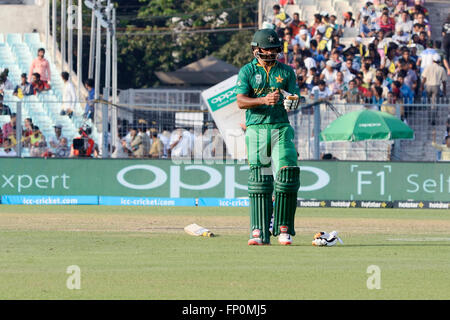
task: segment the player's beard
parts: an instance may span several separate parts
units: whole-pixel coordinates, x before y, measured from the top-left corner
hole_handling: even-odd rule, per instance
[[[258,49],[254,51],[254,55],[255,57],[260,63],[261,64],[269,66],[273,65],[276,61],[278,54],[278,52],[267,54],[262,53],[259,49]]]

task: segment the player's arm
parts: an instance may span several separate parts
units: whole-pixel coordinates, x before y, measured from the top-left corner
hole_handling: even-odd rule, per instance
[[[264,97],[252,98],[244,94],[237,94],[237,104],[240,109],[249,109],[261,106],[262,105],[274,105],[279,101],[280,95],[278,91],[277,91],[270,93]]]

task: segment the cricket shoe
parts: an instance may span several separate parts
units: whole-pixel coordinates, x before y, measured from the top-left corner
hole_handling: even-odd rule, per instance
[[[278,237],[278,242],[282,245],[291,245],[292,243],[292,239],[291,235],[287,233],[287,229],[289,229],[285,226],[280,226],[280,232],[281,232]]]
[[[270,245],[270,243],[263,243],[261,236],[261,231],[258,229],[254,229],[252,232],[252,238],[248,240],[248,245]]]

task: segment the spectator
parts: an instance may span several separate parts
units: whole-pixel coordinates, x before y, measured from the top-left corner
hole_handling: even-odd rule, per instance
[[[396,29],[395,35],[391,39],[401,45],[406,45],[409,41],[410,40],[410,36],[409,35],[404,33],[402,27],[397,26]]]
[[[375,77],[375,72],[373,68],[371,68],[371,64],[369,58],[368,60],[367,58],[363,60],[362,68],[361,70],[363,74],[363,80],[364,84],[368,87],[374,81]]]
[[[387,97],[387,98],[383,103],[381,107],[381,111],[384,112],[388,113],[392,115],[396,116],[396,100],[394,95],[392,92],[388,92]]]
[[[353,67],[353,59],[351,58],[347,58],[347,60],[341,66],[341,67],[340,71],[343,72],[345,78],[349,80],[345,82],[348,82],[354,78],[357,73],[357,72]]]
[[[295,38],[300,50],[310,49],[310,41],[311,40],[307,29],[305,29],[301,28],[297,36]]]
[[[9,69],[7,68],[5,68],[0,75],[0,93],[4,94],[4,90],[13,90],[14,88],[13,84],[9,81],[8,77],[9,73]]]
[[[320,80],[324,80],[327,86],[331,86],[332,83],[336,80],[337,72],[334,68],[334,64],[333,61],[329,60],[326,63],[326,67],[322,72],[320,76]]]
[[[170,143],[171,133],[167,130],[165,128],[161,134],[158,134],[158,137],[161,141],[163,145],[163,151],[162,158],[166,158],[170,156]]]
[[[316,31],[318,27],[322,25],[322,16],[319,14],[315,14],[314,17],[314,21],[312,25],[310,27],[310,32],[312,37],[315,36]]]
[[[351,28],[355,27],[355,19],[352,18],[352,12],[345,12],[343,15],[342,29],[343,28]]]
[[[152,158],[160,158],[163,154],[163,144],[161,140],[158,136],[158,134],[156,131],[152,131],[154,132],[151,132],[152,136],[152,143],[150,148],[149,155]]]
[[[305,83],[306,84],[308,89],[310,90],[316,84],[312,85],[313,81],[316,76],[319,81],[320,79],[317,74],[317,68],[313,67],[309,69],[308,72]]]
[[[374,31],[369,23],[369,16],[364,16],[360,25],[359,32],[360,37],[365,38],[374,36],[375,32]]]
[[[362,100],[362,96],[357,87],[356,82],[355,80],[351,80],[348,86],[348,90],[344,91],[341,95],[340,98],[345,100],[346,103],[360,103]]]
[[[436,118],[436,112],[437,112],[435,104],[437,103],[437,98],[439,97],[440,87],[442,84],[443,88],[443,93],[446,98],[447,94],[446,90],[447,80],[447,76],[444,68],[439,64],[440,60],[440,56],[436,53],[433,57],[433,64],[426,67],[422,74],[422,91],[424,91],[424,87],[427,95],[431,100],[432,105],[431,108],[431,124],[435,124]]]
[[[33,95],[34,93],[33,87],[32,84],[27,81],[27,75],[28,74],[24,73],[22,74],[21,75],[21,84],[17,85],[14,90],[13,95],[19,97],[17,98],[21,99],[25,96]]]
[[[125,139],[119,139],[119,144],[115,149],[111,156],[113,158],[129,158],[130,156],[130,151],[128,148],[127,143]]]
[[[381,110],[381,105],[383,104],[384,100],[382,96],[383,91],[381,87],[377,86],[374,86],[372,89],[372,94],[371,101],[372,109],[379,111]]]
[[[51,88],[49,84],[45,81],[42,81],[40,78],[40,74],[38,73],[33,73],[32,77],[32,81],[33,91],[34,95],[39,94],[42,92],[49,91]]]
[[[397,76],[397,80],[400,84],[400,90],[401,96],[403,99],[404,103],[411,104],[414,102],[414,90],[405,83],[405,80],[406,72],[401,70]]]
[[[10,122],[4,124],[3,127],[2,131],[3,133],[3,140],[10,139],[12,144],[14,145],[16,144],[12,142],[15,142],[16,141],[15,137],[16,133],[16,113],[11,113],[10,118]]]
[[[418,15],[417,13],[417,19],[413,21],[413,23],[417,23],[423,26],[424,26],[424,32],[426,32],[426,36],[429,38],[431,38],[431,27],[429,23],[425,18],[425,16],[423,13],[419,13]]]
[[[30,137],[30,145],[31,147],[30,152],[30,156],[33,157],[41,157],[45,151],[47,144],[44,136],[41,132],[38,126],[33,126],[33,133]]]
[[[281,38],[284,33],[284,30],[289,26],[292,21],[292,18],[283,11],[281,11],[281,9],[280,5],[276,4],[273,7],[273,13],[274,17],[272,21],[272,22],[276,27],[277,34],[278,34]]]
[[[412,35],[411,37],[414,42],[416,41],[414,37],[415,36],[419,36],[420,32],[424,32],[425,28],[424,25],[422,25],[418,23],[414,23],[413,26]]]
[[[299,33],[301,26],[305,26],[305,22],[301,21],[300,22],[299,13],[294,13],[293,15],[293,19],[289,26],[293,35],[291,36],[295,38]]]
[[[86,88],[88,92],[88,96],[86,98],[86,102],[85,111],[83,115],[83,118],[87,119],[91,119],[93,122],[94,120],[95,107],[94,109],[95,102],[94,104],[95,99],[95,95],[94,80],[92,79],[87,79],[85,82],[85,88]]]
[[[5,139],[2,146],[3,146],[3,149],[0,149],[0,157],[16,157],[17,155],[16,151],[14,149],[11,141],[8,137],[7,139]]]
[[[340,53],[338,49],[334,49],[331,51],[331,55],[330,59],[333,63],[333,67],[334,69],[339,71],[341,69],[343,61],[340,56]]]
[[[441,59],[439,55],[435,53],[432,58],[433,62],[432,64],[427,66],[424,70],[422,74],[422,92],[426,84],[426,91],[427,95],[432,98],[430,99],[435,103],[437,98],[439,94],[439,89],[442,84],[443,88],[444,96],[446,96],[446,88],[447,76],[445,70],[439,63]]]
[[[91,127],[81,127],[79,130],[79,136],[73,140],[73,143],[72,143],[69,157],[84,157],[89,158],[93,156],[95,157],[98,153],[95,149],[95,144],[94,140],[90,137],[91,131]]]
[[[68,141],[67,138],[63,137],[62,136],[52,156],[58,158],[68,158],[70,155],[70,149],[68,145]]]
[[[318,100],[331,100],[332,98],[332,94],[331,90],[327,87],[326,83],[324,80],[320,80],[317,86],[313,87],[311,91],[311,95],[310,98],[315,100],[317,95]]]
[[[347,86],[344,80],[344,77],[342,72],[337,72],[336,76],[336,80],[331,84],[331,90],[333,95],[339,95],[343,94],[343,92],[347,91]]]
[[[433,139],[432,144],[433,147],[438,150],[441,151],[441,161],[450,161],[450,137],[448,134],[445,138],[445,144],[437,144],[436,141],[436,132],[437,131],[433,130],[432,139]]]
[[[148,157],[149,152],[151,144],[151,140],[149,136],[146,133],[147,130],[146,125],[140,125],[138,128],[138,135],[140,135],[142,139],[143,153],[143,157]]]
[[[421,46],[425,48],[427,47],[427,43],[429,43],[429,41],[427,35],[425,31],[420,31],[419,34],[419,38],[415,40],[417,44],[423,45]],[[433,44],[432,44],[428,47],[432,48],[433,46]]]
[[[32,80],[33,74],[37,74],[36,73],[40,75],[40,80],[42,81],[46,84],[50,85],[51,78],[51,74],[50,65],[47,59],[44,58],[45,53],[45,49],[41,48],[39,48],[37,54],[37,58],[35,58],[32,62],[30,66],[28,80],[29,82],[33,83],[34,81]]]
[[[409,17],[409,14],[407,6],[406,0],[399,0],[396,6],[394,11],[394,15],[397,16],[403,13],[404,12],[406,12],[408,15]]]
[[[378,27],[382,30],[383,30],[387,37],[391,36],[395,30],[395,22],[390,19],[388,14],[387,13],[383,13],[378,23]]]
[[[34,126],[31,118],[26,118],[24,122],[24,127],[22,133],[22,143],[23,147],[27,148],[31,147],[31,145],[30,140],[33,133],[33,128]]]
[[[374,8],[373,3],[369,1],[370,2],[366,2],[364,6],[361,8],[356,20],[359,22],[365,16],[369,16],[370,19],[374,19],[376,18],[376,14]]]
[[[49,142],[50,148],[51,146],[52,153],[56,153],[56,149],[60,146],[61,139],[63,138],[62,133],[62,126],[61,124],[57,124],[55,125],[54,126],[54,131],[55,135],[50,138]]]
[[[189,132],[180,128],[176,128],[172,133],[169,144],[170,146],[170,153],[172,158],[185,158],[190,156],[191,152],[191,145],[190,136]]]
[[[9,107],[9,106],[3,104],[3,102],[4,98],[2,94],[0,94],[0,115],[11,115],[11,111]]]
[[[340,28],[339,24],[336,23],[337,17],[334,15],[330,15],[329,20],[329,25],[333,28],[333,32],[338,33]]]
[[[62,72],[61,77],[63,81],[63,91],[62,100],[63,98],[61,109],[62,107],[60,114],[63,115],[68,115],[69,118],[72,118],[76,103],[77,98],[76,96],[75,89],[73,85],[69,80],[69,73],[67,72]]]
[[[142,135],[138,134],[138,129],[134,127],[134,128],[131,129],[130,134],[131,139],[130,144],[132,156],[135,158],[142,158],[146,155],[144,143]]]
[[[317,66],[316,61],[313,57],[312,59],[311,52],[308,50],[306,50],[304,54],[304,64],[307,69],[310,70],[313,68],[316,69]]]
[[[283,49],[284,59],[284,63],[290,65],[293,63],[294,47],[296,44],[296,42],[292,37],[291,33],[289,29],[285,29],[285,32],[283,40],[284,50]]]
[[[445,55],[446,58],[448,63],[450,64],[450,12],[447,17],[445,22],[442,27],[443,47]],[[449,74],[447,75],[450,75],[450,71]]]
[[[399,22],[397,23],[396,28],[402,29],[403,33],[407,34],[411,36],[413,31],[413,23],[410,19],[409,13],[407,11],[403,11],[401,14],[401,17]]]

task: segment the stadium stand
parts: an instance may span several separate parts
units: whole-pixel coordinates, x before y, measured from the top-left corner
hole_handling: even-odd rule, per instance
[[[45,141],[49,141],[54,135],[54,131],[53,127],[57,124],[62,125],[62,135],[67,138],[70,144],[73,138],[79,135],[78,130],[86,121],[81,117],[84,111],[81,103],[77,103],[74,115],[71,119],[66,116],[60,115],[61,107],[63,84],[60,73],[48,54],[44,57],[50,62],[51,78],[51,90],[37,95],[24,96],[22,100],[15,96],[12,90],[5,90],[4,95],[4,103],[10,107],[12,112],[17,113],[17,102],[22,101],[22,123],[25,118],[31,118],[34,124],[38,126],[45,137]],[[14,87],[20,83],[20,75],[23,73],[29,74],[30,65],[36,54],[39,48],[45,48],[38,33],[26,33],[24,34],[14,33],[8,34],[0,34],[0,71],[6,68],[9,70],[8,79],[13,83]],[[93,128],[92,133],[92,137],[94,141],[98,141],[99,134],[90,120],[86,123]],[[9,116],[0,116],[0,126],[9,121]],[[22,153],[22,157],[27,157],[30,153],[28,148],[23,148]]]
[[[370,141],[363,143],[337,142],[320,144],[320,153],[332,153],[340,160],[365,160],[370,153],[370,160],[391,160],[434,161],[438,159],[436,149],[431,146],[432,133],[438,132],[441,138],[448,134],[449,112],[448,98],[442,85],[438,97],[436,114],[432,114],[431,107],[433,103],[429,92],[421,88],[423,68],[433,63],[432,55],[440,55],[439,61],[446,73],[450,74],[450,67],[445,62],[445,56],[435,40],[440,39],[440,28],[434,27],[440,23],[432,22],[443,15],[430,10],[437,10],[431,5],[427,8],[427,1],[408,1],[409,6],[400,10],[396,1],[326,0],[300,0],[286,3],[282,8],[288,17],[276,15],[272,9],[280,1],[265,1],[263,27],[274,27],[283,41],[288,41],[288,49],[279,60],[293,67],[298,76],[307,68],[307,81],[301,80],[301,93],[308,98],[317,82],[310,73],[311,64],[306,62],[306,51],[310,51],[317,71],[316,75],[329,77],[325,70],[325,64],[331,60],[335,71],[347,72],[342,67],[348,56],[348,49],[354,50],[353,58],[354,64],[348,78],[361,79],[357,87],[361,95],[358,104],[352,106],[336,92],[335,78],[327,82],[327,90],[333,91],[329,98],[341,114],[365,107],[380,110],[383,103],[388,103],[388,93],[395,93],[394,105],[402,105],[401,118],[415,131],[415,139],[408,141],[398,141],[394,152],[393,141]],[[314,119],[311,112],[305,112],[299,119],[289,118],[296,130],[298,151],[301,159],[312,159]],[[381,36],[377,33],[380,29],[389,30],[389,25],[381,21],[383,10],[388,13],[389,23],[401,25],[401,13],[406,10],[410,24],[419,24],[419,14],[425,16],[425,22],[420,28],[427,30],[428,26],[432,26],[432,34],[420,40],[418,30],[409,30],[406,42],[397,35],[398,30],[394,27]],[[321,108],[321,130],[336,119],[336,114],[327,108]],[[361,36],[360,20],[371,11],[369,18],[369,28],[376,34],[366,37]],[[402,55],[404,50],[409,52],[415,65],[404,68],[402,64]],[[307,39],[300,41],[299,34],[293,34],[286,40],[286,34],[303,28],[307,30]],[[310,40],[315,39],[318,32],[324,46],[313,49],[309,48]],[[406,71],[408,83],[400,82],[400,91],[393,87],[395,82],[402,78],[400,71]],[[350,11],[355,22],[353,27],[344,25],[344,15]],[[289,18],[298,12],[301,20],[296,23],[297,27],[291,30]],[[381,84],[376,85],[374,73],[380,70],[385,72]],[[395,56],[388,58],[387,48],[395,48]],[[381,100],[375,97],[375,89],[382,89]],[[348,88],[349,79],[338,90],[345,92]],[[364,70],[363,66],[366,62],[370,62],[370,69]],[[338,60],[332,60],[332,52],[337,52]],[[336,18],[333,26],[329,20],[333,14]],[[327,31],[332,25],[334,30],[327,35]],[[335,42],[334,36],[338,36],[338,42]],[[430,53],[428,58],[422,52]],[[447,77],[447,89],[450,84]],[[318,14],[320,23],[316,22]],[[438,10],[442,11],[443,3]],[[412,96],[407,94],[412,91]],[[446,8],[448,13],[449,4]]]

